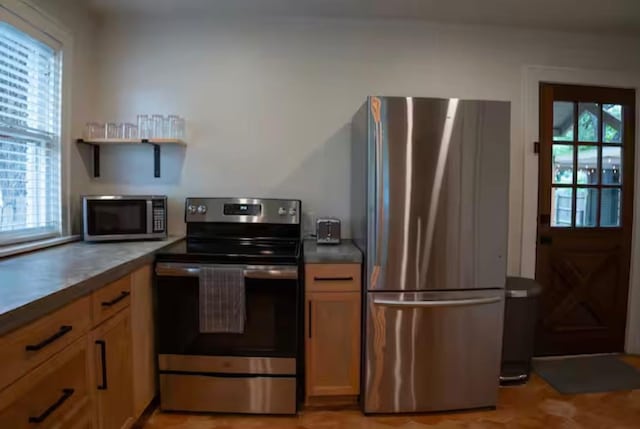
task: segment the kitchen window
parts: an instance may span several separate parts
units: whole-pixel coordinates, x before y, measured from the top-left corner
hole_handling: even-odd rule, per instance
[[[45,34],[41,39],[34,37],[33,31],[28,33],[6,22],[0,21],[0,245],[16,243],[60,236],[62,232],[61,181],[61,87],[62,55],[61,46],[55,46]]]

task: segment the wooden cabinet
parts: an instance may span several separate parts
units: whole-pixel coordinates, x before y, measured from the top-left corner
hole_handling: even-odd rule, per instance
[[[80,337],[85,336],[89,328],[89,298],[85,297],[25,326],[0,337],[0,390],[45,361]]]
[[[305,323],[306,345],[306,391],[307,403],[314,397],[347,396],[358,397],[360,384],[361,297],[360,286],[360,264],[308,264],[305,269],[306,287],[306,312]]]
[[[133,383],[133,408],[134,416],[140,416],[153,399],[156,393],[155,356],[152,275],[152,265],[147,265],[134,272],[131,277],[131,320]]]
[[[132,376],[130,309],[125,309],[93,330],[90,336],[91,357],[90,362],[92,366],[91,378],[94,388],[94,401],[96,409],[96,429],[119,429],[128,427],[133,423]]]
[[[152,291],[152,267],[147,265],[44,317],[0,337],[0,428],[25,429],[45,428],[68,429],[127,429],[143,412],[153,399],[156,393]]]
[[[81,338],[65,349],[0,393],[0,427],[9,429],[58,428],[91,428],[92,421],[90,398],[88,393],[87,348],[86,338]]]

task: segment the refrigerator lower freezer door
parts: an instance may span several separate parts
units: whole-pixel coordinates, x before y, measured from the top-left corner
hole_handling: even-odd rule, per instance
[[[496,406],[497,401],[500,367],[504,304],[504,292],[501,288],[494,290],[398,293],[394,292],[367,293],[365,345],[364,413],[392,413],[455,410]]]

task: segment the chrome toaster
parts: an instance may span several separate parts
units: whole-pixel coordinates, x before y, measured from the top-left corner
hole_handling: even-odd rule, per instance
[[[339,219],[333,218],[318,218],[316,224],[316,239],[318,244],[339,244],[341,240],[341,223]]]

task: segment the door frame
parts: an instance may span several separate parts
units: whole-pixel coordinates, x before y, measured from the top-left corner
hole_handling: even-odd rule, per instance
[[[533,142],[538,141],[539,135],[539,84],[545,82],[567,84],[636,88],[636,106],[640,106],[640,77],[628,72],[535,66],[524,66],[522,76],[522,109],[524,158],[523,163],[523,195],[520,276],[531,278],[535,278],[538,198],[538,155],[533,152]],[[640,257],[640,239],[638,238],[640,221],[640,197],[636,191],[634,197],[633,234],[631,248],[631,263],[629,279],[625,349],[627,353],[640,354]],[[635,150],[635,170],[634,175],[636,183],[640,183],[640,150]],[[640,140],[640,126],[636,126],[635,136],[636,145]],[[640,109],[636,109],[636,125],[639,124]]]

